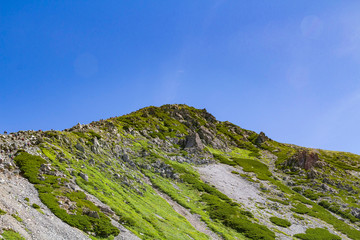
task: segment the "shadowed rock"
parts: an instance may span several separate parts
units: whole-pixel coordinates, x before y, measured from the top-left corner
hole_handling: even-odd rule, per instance
[[[268,138],[265,134],[264,132],[260,132],[260,133],[256,139],[256,141],[255,139],[257,145],[259,145],[263,143],[268,140]]]
[[[310,152],[305,150],[301,150],[303,151],[300,151],[296,154],[287,162],[287,166],[294,167],[298,167],[308,170],[314,167],[315,163],[319,160],[318,154],[314,152]]]
[[[198,134],[199,133],[195,133],[188,135],[186,138],[186,143],[185,148],[194,148],[200,150],[204,149],[204,146]]]

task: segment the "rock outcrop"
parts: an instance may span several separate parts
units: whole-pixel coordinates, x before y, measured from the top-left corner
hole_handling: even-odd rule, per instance
[[[198,133],[192,133],[186,137],[185,149],[203,150],[204,148],[204,147],[203,143],[202,143]]]
[[[286,162],[286,166],[293,167],[298,167],[308,170],[312,169],[319,159],[319,157],[317,153],[305,150],[300,150],[292,157]]]

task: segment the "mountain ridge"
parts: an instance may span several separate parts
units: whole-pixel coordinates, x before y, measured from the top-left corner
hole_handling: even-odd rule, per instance
[[[360,156],[349,153],[307,148],[290,144],[279,143],[269,138],[264,134],[244,129],[227,121],[221,122],[204,109],[198,109],[182,104],[171,104],[158,107],[150,106],[122,116],[75,126],[61,131],[23,131],[0,136],[1,160],[1,179],[17,179],[25,177],[38,193],[38,199],[34,196],[35,202],[40,208],[28,208],[30,203],[23,197],[19,201],[25,208],[24,212],[41,210],[54,215],[68,225],[81,230],[84,234],[75,238],[112,239],[270,239],[290,239],[294,236],[301,239],[329,234],[330,238],[359,239],[360,202],[358,196],[359,190]],[[42,239],[35,227],[26,234],[29,223],[22,221],[8,227],[28,239]],[[15,207],[9,202],[0,202],[0,207],[5,213],[0,219],[16,214]],[[69,239],[59,234],[58,239]],[[230,187],[229,182],[238,188]],[[9,180],[8,185],[14,182]]]

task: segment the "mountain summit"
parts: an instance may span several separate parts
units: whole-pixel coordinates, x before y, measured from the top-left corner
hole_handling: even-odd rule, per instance
[[[221,122],[204,109],[198,109],[181,104],[158,106],[147,107],[123,116],[98,121],[83,125],[79,124],[63,131],[21,131],[0,136],[0,234],[5,239],[182,239],[333,239],[360,239],[360,182],[360,156],[350,153],[313,149],[276,142],[264,134],[244,129],[229,122]]]

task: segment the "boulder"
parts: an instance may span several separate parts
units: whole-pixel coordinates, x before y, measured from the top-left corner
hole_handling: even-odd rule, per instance
[[[81,152],[84,152],[85,150],[83,146],[79,143],[78,142],[75,146],[75,148]]]
[[[93,165],[91,166],[95,165],[95,160],[93,159],[89,159],[89,161],[88,161],[90,165]]]
[[[298,151],[297,154],[296,154],[286,162],[286,165],[292,167],[298,167],[308,170],[312,169],[315,165],[319,158],[317,153],[304,150],[300,151]]]
[[[80,171],[79,176],[85,180],[87,183],[88,181],[88,175],[82,172],[81,173]]]
[[[355,217],[359,219],[360,219],[360,208],[352,208],[351,210],[351,214]]]
[[[202,125],[199,129],[198,133],[200,138],[204,140],[206,144],[210,144],[212,141],[214,137],[214,136],[208,129],[203,126]]]
[[[268,138],[265,134],[264,132],[260,132],[260,133],[257,137],[255,141],[256,144],[259,145],[263,143],[268,140]]]
[[[186,143],[185,148],[193,148],[199,150],[203,150],[204,148],[204,147],[203,143],[202,143],[198,133],[194,133],[189,135],[186,137]]]
[[[94,137],[93,140],[93,145],[96,147],[101,147],[98,141],[97,137]]]
[[[55,175],[53,169],[51,168],[51,164],[41,164],[40,169],[42,173],[49,175]]]
[[[93,211],[87,208],[84,208],[83,210],[83,214],[88,216],[91,217],[99,219],[100,217],[98,212],[97,211]]]
[[[126,154],[125,153],[122,157],[122,160],[126,162],[130,161],[129,160],[129,156]]]
[[[311,169],[311,170],[307,172],[307,174],[308,178],[313,179],[317,178],[320,174],[319,172],[314,169]]]
[[[113,216],[114,214],[115,216],[115,212],[111,210],[111,208],[105,205],[98,205],[99,209],[104,213],[107,215]]]

